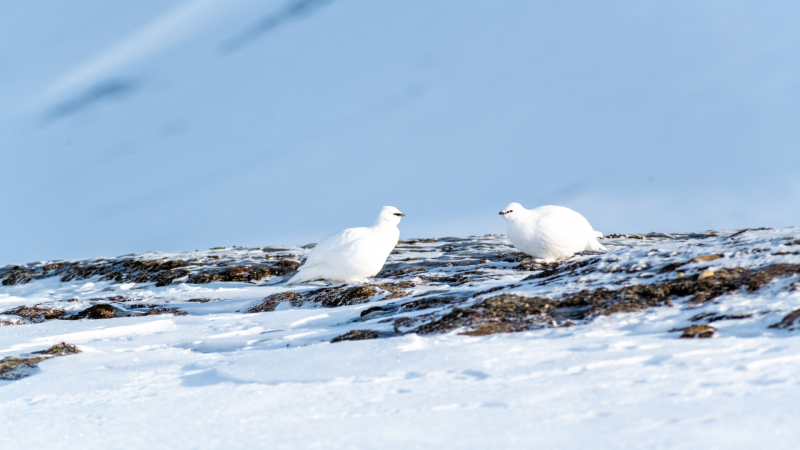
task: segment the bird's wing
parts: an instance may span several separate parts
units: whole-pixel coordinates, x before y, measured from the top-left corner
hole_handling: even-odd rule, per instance
[[[369,228],[365,227],[360,227],[356,228],[349,228],[334,234],[326,238],[319,243],[314,248],[304,264],[301,268],[310,268],[320,264],[330,254],[346,250],[350,247],[352,243],[365,236],[369,233]]]

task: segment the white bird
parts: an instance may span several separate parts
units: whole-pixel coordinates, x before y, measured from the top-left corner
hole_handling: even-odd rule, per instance
[[[372,226],[346,229],[328,237],[314,247],[304,264],[298,269],[298,273],[288,281],[287,285],[318,280],[329,280],[335,284],[367,282],[369,278],[379,273],[392,250],[397,244],[400,232],[397,226],[404,215],[396,207],[384,206]]]
[[[605,247],[598,242],[597,238],[603,236],[602,232],[595,231],[586,219],[580,214],[568,208],[559,206],[542,206],[529,211],[517,203],[511,203],[500,213],[506,221],[507,234],[513,245],[518,249],[527,254],[537,258],[537,262],[547,263],[568,258],[577,253],[584,251],[608,251]]]

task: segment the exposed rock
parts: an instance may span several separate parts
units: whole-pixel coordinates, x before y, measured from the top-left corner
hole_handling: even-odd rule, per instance
[[[285,292],[274,294],[267,297],[259,304],[245,310],[244,313],[273,312],[279,304],[284,301],[294,301],[299,298],[302,298],[302,294],[292,291]]]
[[[123,316],[124,315],[120,314],[118,309],[109,304],[101,303],[92,306],[74,315],[68,316],[68,320],[78,320],[86,318],[91,319],[106,319]]]
[[[0,275],[0,277],[4,286],[20,284],[26,284],[32,280],[32,276],[36,273],[29,269],[16,266],[6,272]]]
[[[37,363],[49,358],[44,356],[39,356],[37,357],[6,357],[0,360],[0,379],[5,380],[17,380],[32,375],[37,367]]]
[[[15,357],[6,357],[0,360],[0,379],[5,380],[17,380],[31,375],[36,371],[38,362],[55,357],[65,356],[82,352],[74,345],[62,342],[53,346],[46,350],[35,352],[30,355]],[[40,356],[32,356],[35,354]]]
[[[401,281],[403,282],[389,283],[384,283],[373,285],[382,290],[390,292],[390,294],[382,299],[384,300],[400,298],[406,297],[411,294],[407,290],[417,285],[411,281]]]
[[[213,272],[208,272],[192,275],[188,278],[187,283],[194,284],[205,284],[216,281],[223,282],[251,282],[266,279],[272,276],[286,275],[294,271],[296,265],[286,264],[282,266],[262,267],[240,266],[231,267],[223,271]]]
[[[715,260],[723,257],[723,255],[721,254],[714,254],[712,255],[699,256],[690,260],[690,262],[694,263],[699,262],[706,262]]]
[[[684,331],[680,338],[710,338],[713,336],[716,329],[714,327],[707,325],[693,325]]]
[[[62,356],[80,353],[81,351],[76,345],[64,343],[57,344],[46,350],[35,352],[32,354],[40,354],[58,356]]]
[[[145,315],[157,315],[168,314],[178,316],[183,316],[188,315],[188,313],[174,308],[170,308],[158,306],[152,309],[145,313]]]
[[[518,331],[548,324],[587,320],[600,315],[608,315],[620,312],[632,312],[658,306],[672,306],[674,300],[681,297],[689,297],[689,303],[700,304],[711,301],[721,295],[743,288],[753,292],[776,278],[800,273],[800,265],[778,264],[756,269],[735,268],[731,269],[721,268],[707,276],[697,275],[668,280],[661,283],[635,285],[614,290],[603,288],[580,291],[557,300],[539,297],[529,298],[511,294],[501,294],[464,309],[456,308],[440,317],[428,316],[433,320],[420,326],[413,331],[419,334],[441,333],[463,327],[468,328],[467,334],[481,334]],[[405,320],[395,327],[399,330],[409,325],[409,321]]]
[[[324,288],[309,292],[305,297],[305,301],[315,302],[324,307],[336,307],[348,305],[354,305],[368,302],[370,297],[380,293],[381,289],[372,285],[360,285],[352,287],[340,287]]]
[[[54,309],[37,306],[19,306],[19,307],[0,313],[6,315],[15,315],[25,319],[30,323],[40,323],[49,320],[61,318],[65,314],[65,310],[61,309]]]
[[[352,330],[347,333],[343,335],[336,337],[331,340],[332,343],[349,340],[358,340],[375,339],[381,336],[378,332],[371,330]]]
[[[796,309],[790,313],[785,316],[781,321],[775,324],[769,326],[769,328],[786,329],[792,329],[800,317],[800,309]]]
[[[291,267],[298,266],[301,264],[297,261],[291,260],[281,260],[275,264],[275,266],[280,267]]]

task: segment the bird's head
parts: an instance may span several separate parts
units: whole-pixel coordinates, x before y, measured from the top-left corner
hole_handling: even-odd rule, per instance
[[[396,208],[391,206],[384,206],[381,210],[376,221],[376,224],[380,224],[387,223],[394,225],[396,225],[400,223],[401,218],[405,216],[405,214],[401,212]]]
[[[511,203],[498,214],[502,215],[506,220],[512,220],[519,217],[526,209],[518,203]]]

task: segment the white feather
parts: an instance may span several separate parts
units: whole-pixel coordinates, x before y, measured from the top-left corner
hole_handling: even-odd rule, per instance
[[[326,238],[316,246],[298,272],[287,284],[293,284],[317,280],[329,280],[335,283],[350,283],[365,282],[371,277],[379,273],[392,250],[398,242],[399,232],[397,225],[400,221],[402,213],[394,207],[386,206],[381,211],[372,226],[346,229]]]
[[[513,245],[522,252],[548,262],[568,258],[577,253],[584,251],[608,251],[596,240],[603,234],[594,230],[586,219],[580,214],[568,208],[559,206],[542,206],[529,211],[517,203],[511,203],[501,213],[506,221],[507,233]]]

